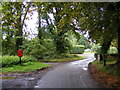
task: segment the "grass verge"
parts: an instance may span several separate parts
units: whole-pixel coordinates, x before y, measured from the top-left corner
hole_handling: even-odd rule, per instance
[[[92,75],[95,79],[95,80],[104,86],[104,87],[109,88],[120,88],[120,69],[119,68],[115,66],[116,60],[115,59],[113,60],[108,60],[107,62],[107,66],[103,66],[103,64],[97,61],[92,62],[92,65],[95,66],[95,67],[91,69],[91,71],[93,75]]]
[[[86,53],[94,53],[96,52],[88,51],[83,52]]]
[[[99,70],[106,73],[107,74],[111,74],[115,76],[119,76],[120,74],[120,69],[115,66],[112,66],[117,62],[115,61],[109,61],[105,64],[107,64],[107,66],[103,66],[102,62],[101,65],[98,61],[95,61],[91,63],[96,66],[98,70]]]
[[[14,56],[4,56],[3,58],[4,64],[3,62],[4,66],[4,67],[0,69],[0,70],[3,74],[8,73],[21,73],[34,71],[38,69],[40,69],[46,67],[50,67],[51,65],[44,64],[41,62],[62,62],[71,61],[84,59],[84,57],[83,56],[79,56],[75,54],[66,54],[68,55],[62,54],[64,55],[58,55],[57,57],[50,59],[43,59],[37,60],[33,57],[28,57],[30,56],[26,57],[22,58],[22,66],[18,65],[20,64],[15,65],[14,63],[18,62],[18,57]],[[40,62],[35,62],[35,61],[39,61]],[[23,59],[25,58],[25,60]]]
[[[58,58],[52,59],[44,59],[40,61],[42,62],[63,62],[72,61],[84,59],[86,57],[80,56],[76,57],[67,58],[63,58],[57,59]]]
[[[47,67],[51,67],[51,65],[43,64],[44,63],[32,62],[26,62],[28,63],[23,63],[22,66],[18,65],[14,65],[11,67],[4,67],[0,69],[0,72],[1,70],[3,74],[8,73],[20,73],[29,72],[39,69]]]

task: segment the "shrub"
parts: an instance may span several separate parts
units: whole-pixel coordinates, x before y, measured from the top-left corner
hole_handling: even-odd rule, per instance
[[[83,45],[73,45],[72,50],[71,48],[71,53],[78,54],[84,53],[84,50],[85,46]]]
[[[100,52],[101,46],[99,45],[94,45],[93,44],[92,51],[98,54],[100,54]],[[118,52],[116,47],[110,47],[108,51],[106,52],[109,54],[113,54]]]
[[[40,41],[37,37],[33,39],[28,42],[25,42],[27,43],[22,46],[22,47],[24,50],[24,54],[27,55],[31,55],[38,58],[41,57],[42,57],[52,54],[54,51],[55,50],[53,40],[52,42],[50,38],[50,40],[44,39],[42,42],[42,44],[40,44]]]
[[[20,59],[19,58],[18,56],[4,56],[3,56],[1,61],[0,59],[0,63],[2,63],[2,67],[7,67],[19,64]],[[22,63],[30,62],[34,62],[38,60],[34,57],[30,56],[23,56],[22,59]]]
[[[115,47],[110,47],[109,51],[108,49],[108,54],[118,53],[117,48]]]
[[[24,56],[22,59],[23,62],[36,62],[37,60],[38,59],[32,56]]]
[[[98,54],[100,54],[100,52],[101,46],[99,45],[93,45],[91,49],[92,51]]]

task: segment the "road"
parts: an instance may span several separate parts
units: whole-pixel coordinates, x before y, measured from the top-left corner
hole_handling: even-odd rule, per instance
[[[100,88],[100,87],[91,77],[89,73],[88,68],[87,68],[89,63],[95,60],[94,55],[93,53],[84,53],[83,55],[87,58],[82,60],[76,61],[75,61],[68,63],[62,64],[52,70],[51,70],[44,75],[40,80],[38,80],[37,84],[33,87],[36,88]]]
[[[19,75],[24,77],[21,77],[16,79],[3,79],[0,83],[1,86],[2,84],[2,88],[99,88],[99,86],[91,77],[88,71],[88,64],[93,61],[94,61],[94,54],[90,53],[85,53],[83,54],[87,59],[82,60],[70,62],[64,63],[46,63],[49,64],[53,64],[54,67],[49,70],[50,69],[47,69],[40,71],[22,74],[23,73],[14,73],[13,76],[17,76],[19,77]],[[12,75],[10,73],[10,75],[8,77]]]

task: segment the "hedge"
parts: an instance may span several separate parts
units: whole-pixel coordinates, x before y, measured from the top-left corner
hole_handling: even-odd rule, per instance
[[[71,51],[72,54],[80,54],[84,53],[85,46],[83,45],[73,45]]]
[[[2,63],[2,67],[8,67],[19,64],[20,58],[17,56],[3,56],[1,59],[3,60],[0,60],[0,63]],[[34,57],[30,56],[23,56],[22,59],[22,63],[30,62],[34,62],[38,60]]]

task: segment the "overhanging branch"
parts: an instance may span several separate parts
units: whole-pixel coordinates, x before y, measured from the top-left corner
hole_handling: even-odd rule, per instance
[[[29,6],[27,6],[25,14],[22,22],[22,26],[23,26],[25,19],[27,15],[27,13],[29,10],[31,3],[30,1],[28,5]]]

